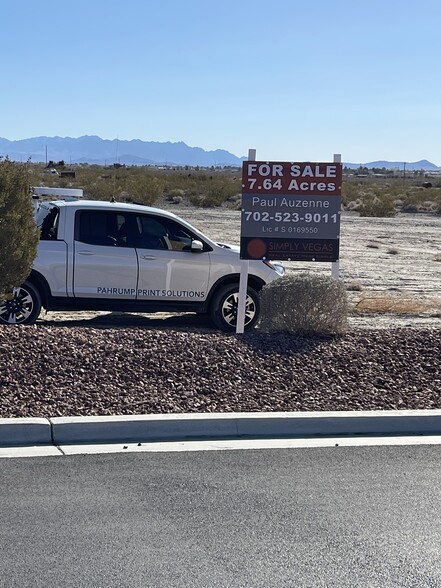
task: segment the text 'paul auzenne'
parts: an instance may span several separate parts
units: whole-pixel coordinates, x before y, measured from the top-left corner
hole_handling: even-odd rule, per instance
[[[307,200],[288,198],[283,197],[279,198],[274,197],[264,198],[256,196],[252,198],[252,206],[269,207],[278,207],[301,208],[329,208],[330,204],[330,200],[316,199],[309,199]]]

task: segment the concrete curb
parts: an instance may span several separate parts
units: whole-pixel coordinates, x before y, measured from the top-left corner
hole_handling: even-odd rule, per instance
[[[50,421],[44,418],[0,418],[0,446],[39,445],[52,445],[52,429]]]
[[[213,439],[299,437],[317,437],[369,435],[373,436],[390,435],[400,436],[411,435],[441,435],[441,410],[389,410],[383,411],[292,412],[254,413],[196,413],[82,417],[56,417],[49,419],[0,419],[0,446],[92,444],[125,442],[172,441],[195,439]]]

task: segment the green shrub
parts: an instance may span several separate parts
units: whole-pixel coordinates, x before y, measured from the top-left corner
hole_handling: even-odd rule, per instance
[[[349,203],[351,203],[359,198],[360,186],[354,182],[343,182],[342,187],[342,203],[345,208]]]
[[[394,217],[396,213],[394,202],[390,196],[384,196],[381,200],[377,195],[372,198],[368,199],[364,202],[360,208],[360,217]]]
[[[403,211],[408,212],[436,212],[440,210],[441,204],[441,190],[438,188],[432,188],[428,190],[423,188],[415,188],[415,187],[407,190],[403,197]]]
[[[114,196],[118,196],[115,193],[115,186],[111,183],[104,180],[98,178],[96,181],[86,182],[81,185],[84,191],[84,196],[86,199],[97,200],[110,200]]]
[[[160,180],[152,176],[150,176],[146,175],[139,175],[130,177],[126,180],[124,188],[127,194],[125,199],[137,203],[151,206],[162,194],[163,184]]]
[[[185,195],[185,191],[181,189],[176,188],[170,190],[164,194],[166,200],[170,202],[179,203],[184,199]]]
[[[118,200],[125,199],[146,204],[153,204],[162,196],[171,202],[186,197],[193,205],[205,207],[220,207],[241,192],[241,177],[240,170],[214,168],[202,170],[198,167],[180,166],[164,169],[152,166],[103,166],[92,164],[74,164],[69,167],[76,172],[75,178],[62,178],[57,175],[49,175],[44,164],[30,164],[29,169],[32,176],[29,184],[36,186],[83,188],[85,198],[107,200],[113,197]]]
[[[203,207],[217,207],[221,206],[230,198],[241,192],[240,191],[240,183],[236,178],[232,179],[225,176],[210,176],[204,180],[206,181],[200,181],[199,185],[192,192],[189,199],[192,204]]]
[[[301,274],[286,276],[264,286],[261,292],[261,316],[258,328],[266,332],[286,332],[300,334],[322,334],[333,335],[345,332],[348,327],[348,300],[344,283],[327,276],[308,273]]]
[[[34,220],[32,202],[29,191],[29,178],[27,164],[20,164],[0,159],[0,295],[9,292],[15,287],[20,285],[28,276],[37,251],[39,233]]]

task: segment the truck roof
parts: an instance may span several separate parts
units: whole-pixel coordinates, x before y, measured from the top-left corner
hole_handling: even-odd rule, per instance
[[[106,210],[114,209],[123,211],[138,212],[158,214],[164,216],[168,216],[175,219],[178,218],[174,213],[161,209],[145,205],[125,202],[117,202],[97,200],[77,200],[73,201],[59,200],[54,200],[50,202],[59,207],[73,208],[78,209],[92,208]]]
[[[101,210],[114,210],[126,212],[134,212],[155,214],[175,220],[185,225],[190,229],[198,234],[208,242],[212,244],[213,240],[204,233],[185,220],[173,213],[166,210],[145,205],[132,203],[95,200],[77,200],[73,201],[59,200],[53,200],[49,203],[58,206],[56,207],[72,208],[76,210],[80,210],[90,208]]]

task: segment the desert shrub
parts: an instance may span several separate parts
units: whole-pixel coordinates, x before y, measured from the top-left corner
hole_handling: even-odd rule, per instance
[[[369,198],[364,202],[360,208],[360,217],[391,217],[395,216],[396,210],[394,204],[394,202],[390,196],[385,195],[382,199],[376,196]]]
[[[120,195],[118,194],[113,184],[102,179],[99,178],[94,181],[82,183],[82,187],[84,191],[84,196],[86,199],[97,200],[110,200],[114,196]]]
[[[350,204],[355,201],[359,198],[359,189],[360,189],[359,185],[354,182],[346,182],[348,181],[342,183],[342,203],[345,208]]]
[[[286,276],[264,286],[261,293],[261,317],[258,328],[266,332],[285,332],[303,334],[324,334],[331,335],[343,333],[347,330],[348,324],[347,320],[349,308],[345,285],[340,281],[327,276],[308,273]]]
[[[240,186],[237,180],[223,177],[214,177],[210,176],[208,180],[204,183],[200,182],[197,189],[190,196],[190,202],[193,204],[204,207],[217,207],[222,205],[240,191]]]
[[[133,175],[126,179],[123,187],[126,194],[124,199],[130,201],[146,205],[151,205],[162,195],[163,183],[158,178],[144,174],[139,174],[137,175]]]
[[[208,190],[203,194],[194,194],[190,196],[190,200],[191,204],[198,206],[207,208],[212,207],[219,207],[224,203],[225,199],[222,193],[220,192],[210,190],[209,192]]]
[[[401,177],[376,178],[371,176],[367,178],[353,178],[345,179],[342,186],[342,202],[344,210],[358,211],[364,216],[393,216],[393,211],[439,213],[441,209],[441,188],[435,184],[428,190],[421,185],[421,177],[416,173],[412,176],[406,176],[405,180]]]
[[[357,199],[347,203],[344,208],[348,211],[350,211],[359,212],[363,204],[362,200],[359,198]]]
[[[200,194],[198,193],[194,194],[190,194],[189,200],[192,205],[205,208],[218,207],[222,205],[224,201],[224,197],[220,194],[216,193],[209,192],[211,193]]]
[[[185,196],[185,191],[181,189],[172,189],[164,193],[165,199],[170,202],[177,203],[178,203],[182,202]]]
[[[39,233],[34,221],[32,203],[29,192],[29,177],[27,165],[15,163],[7,160],[0,160],[0,294],[11,291],[13,287],[18,286],[24,281],[29,274],[32,264],[37,252]]]
[[[409,212],[413,213],[420,212],[436,212],[440,209],[441,203],[441,190],[438,188],[432,188],[428,190],[421,187],[412,186],[406,189],[405,193],[401,195],[403,212]]]
[[[346,290],[348,291],[359,292],[363,291],[363,287],[361,283],[357,281],[353,281],[353,282],[346,284]]]
[[[352,312],[355,314],[414,314],[429,313],[433,316],[436,316],[440,309],[439,301],[435,299],[417,297],[396,292],[368,292],[363,294],[353,308]]]

